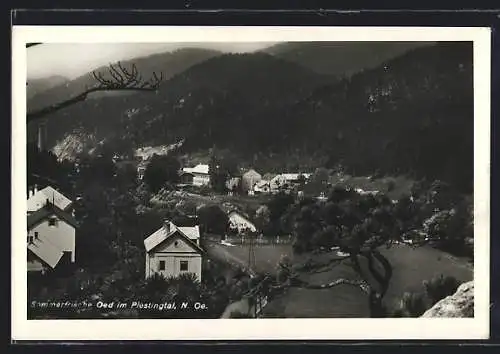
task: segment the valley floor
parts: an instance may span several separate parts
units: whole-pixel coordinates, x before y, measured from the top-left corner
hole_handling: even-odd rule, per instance
[[[384,299],[384,304],[389,311],[393,311],[405,292],[423,291],[423,282],[439,275],[452,276],[462,282],[473,280],[473,271],[472,266],[467,260],[458,258],[430,247],[413,248],[403,244],[380,250],[393,265],[394,273],[387,293]],[[300,287],[290,287],[282,294],[273,299],[264,309],[263,317],[274,317],[297,318],[305,317],[314,318],[362,318],[370,316],[367,295],[358,287],[347,284],[342,284],[328,289],[308,289]],[[300,280],[310,284],[326,284],[341,278],[353,280],[360,279],[347,260],[336,261],[337,257],[334,252],[315,255],[303,255],[294,259],[294,264],[298,265],[308,258],[316,265],[316,269],[307,271],[298,271]],[[291,246],[287,245],[261,246],[255,248],[256,270],[263,272],[272,272],[276,269],[276,265],[282,254],[292,255]],[[222,260],[245,267],[248,262],[248,246],[232,246],[212,245],[209,249],[209,255]],[[232,304],[227,308],[225,314],[227,318],[231,311],[236,310],[244,312],[248,310],[248,304],[243,300]],[[368,278],[368,282],[374,287],[376,282]],[[366,269],[366,264],[361,262],[362,268]]]

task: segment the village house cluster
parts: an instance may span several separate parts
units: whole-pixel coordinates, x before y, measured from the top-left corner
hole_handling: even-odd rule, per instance
[[[75,237],[78,224],[74,217],[73,201],[51,186],[39,190],[35,187],[29,189],[27,214],[28,232],[27,238],[28,260],[28,272],[45,272],[76,262]],[[176,225],[167,219],[157,230],[144,238],[145,266],[145,278],[150,277],[157,273],[167,277],[178,276],[184,273],[193,273],[200,281],[202,274],[202,260],[205,254],[200,241],[201,237],[200,228],[196,221],[189,226]],[[241,193],[248,195],[269,194],[295,191],[299,197],[302,187],[309,181],[311,173],[287,173],[262,175],[254,169],[247,169],[238,176],[229,177],[225,185],[231,195],[237,186]],[[222,207],[228,218],[229,235],[257,235],[260,231],[251,217],[233,207]],[[192,167],[181,168],[179,186],[194,186],[201,187],[210,185],[210,172],[208,164],[199,164]],[[138,177],[141,178],[147,163],[138,165]],[[317,199],[327,199],[323,193]],[[365,191],[357,190],[358,194]]]
[[[291,191],[302,183],[306,184],[312,174],[308,173],[291,173],[269,174],[262,175],[254,169],[248,169],[239,176],[232,176],[226,182],[226,187],[231,194],[240,183],[241,185],[241,191],[246,194],[251,195],[259,194],[276,193],[283,191],[287,192]],[[199,164],[193,167],[184,167],[180,173],[181,179],[181,183],[185,185],[206,186],[210,185],[210,176],[209,165],[205,164]]]
[[[27,216],[28,230],[27,242],[28,256],[28,272],[45,272],[76,262],[75,236],[78,225],[74,217],[73,201],[51,186],[39,190],[29,187]],[[185,273],[193,273],[200,281],[202,276],[202,260],[205,253],[201,244],[200,226],[194,221],[190,226],[176,225],[167,219],[156,231],[149,235],[145,235],[144,243],[145,261],[145,279],[158,273],[166,277],[175,277]],[[289,193],[293,192],[300,196],[304,186],[312,178],[310,173],[294,173],[262,174],[251,168],[227,178],[226,187],[229,194],[233,194],[236,190],[244,195],[275,194],[281,192]],[[228,218],[229,234],[219,236],[238,235],[258,235],[260,231],[250,216],[235,207],[222,207]],[[206,164],[198,164],[193,166],[181,168],[179,172],[179,189],[187,186],[202,187],[211,185],[210,165]],[[150,159],[146,150],[137,165],[137,176],[141,181]],[[326,198],[321,194],[318,199]]]
[[[27,204],[27,223],[28,227],[27,238],[27,272],[45,274],[49,271],[66,267],[76,262],[76,245],[75,238],[78,224],[74,217],[73,201],[51,186],[45,187],[39,191],[36,186],[29,189]],[[195,221],[193,226],[177,226],[171,220],[166,220],[160,228],[144,239],[145,262],[145,277],[149,278],[155,274],[160,274],[166,277],[175,277],[185,273],[193,273],[201,282],[202,272],[202,259],[205,254],[200,241],[201,237],[199,225]],[[236,210],[227,211],[229,222],[229,227],[237,233],[256,232],[257,228],[247,216]]]
[[[297,189],[297,187],[308,182],[312,174],[310,173],[282,173],[274,174],[268,173],[263,175],[251,168],[241,172],[238,176],[231,176],[226,182],[226,187],[229,194],[233,194],[236,188],[240,187],[242,192],[249,195],[266,194],[270,193],[273,194],[280,192],[290,192]],[[210,172],[210,166],[207,164],[200,163],[190,167],[183,167],[179,172],[180,182],[178,187],[193,186],[197,187],[210,186],[211,181]],[[146,169],[150,161],[149,156],[138,155],[139,160],[137,166],[137,177],[139,181],[143,180]]]

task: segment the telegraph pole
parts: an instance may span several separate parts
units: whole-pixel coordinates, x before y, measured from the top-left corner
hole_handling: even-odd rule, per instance
[[[247,265],[249,270],[253,270],[255,267],[255,235],[251,232],[249,232],[248,235],[249,244],[248,255],[248,265]]]

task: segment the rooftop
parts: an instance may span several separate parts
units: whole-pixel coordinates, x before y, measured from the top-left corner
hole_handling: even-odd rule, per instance
[[[208,174],[209,172],[209,165],[205,164],[199,164],[193,167],[187,167],[183,168],[183,172],[194,173],[204,174]]]
[[[35,192],[27,201],[28,205],[28,211],[34,211],[40,208],[45,204],[46,200],[49,200],[55,205],[62,210],[66,209],[72,204],[72,200],[71,200],[51,186],[48,186],[44,188]]]
[[[67,212],[62,210],[55,205],[50,203],[45,205],[41,208],[27,215],[27,222],[28,230],[35,226],[40,222],[53,215],[55,215],[61,219],[65,221],[70,225],[74,227],[78,227],[78,223],[71,214]]]
[[[200,237],[199,226],[197,225],[193,227],[188,226],[178,227],[170,221],[166,221],[162,227],[157,230],[144,240],[145,249],[148,252],[155,248],[169,238],[179,232],[193,247],[201,252],[204,252],[196,243]],[[167,223],[170,225],[168,230]]]

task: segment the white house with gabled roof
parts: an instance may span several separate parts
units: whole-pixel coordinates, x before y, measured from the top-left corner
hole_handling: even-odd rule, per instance
[[[62,263],[67,265],[75,262],[75,235],[78,224],[71,214],[62,210],[50,202],[41,208],[27,215],[27,230],[28,272],[44,272],[48,270],[54,269]]]
[[[199,164],[193,167],[184,167],[181,172],[181,180],[184,180],[184,183],[188,183],[185,181],[189,180],[188,184],[192,184],[196,186],[202,186],[210,184],[210,170],[209,165],[205,164]],[[187,175],[190,178],[186,178]]]
[[[179,227],[168,220],[164,222],[163,226],[145,239],[144,244],[146,253],[145,268],[145,277],[148,278],[157,273],[167,277],[177,277],[184,273],[190,273],[195,274],[200,282],[202,274],[202,258],[204,251],[200,245],[200,233],[199,226]]]

